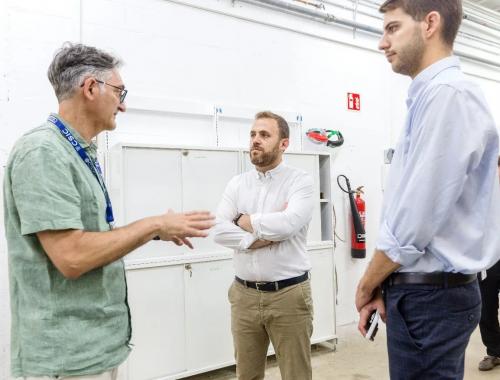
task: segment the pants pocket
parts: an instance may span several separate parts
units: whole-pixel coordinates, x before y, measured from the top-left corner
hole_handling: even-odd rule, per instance
[[[230,286],[228,290],[228,299],[231,305],[232,303],[233,305],[233,299],[232,294],[233,296],[234,290],[235,282],[233,281]]]
[[[312,317],[313,317],[314,311],[311,289],[310,280],[308,280],[298,285],[301,291],[302,300],[304,303],[305,308],[307,309],[311,316]]]
[[[406,337],[407,342],[417,350],[422,351],[423,349],[423,345],[420,341],[419,336],[423,333],[422,328],[415,324],[413,324],[404,316],[409,313],[405,308],[405,296],[401,294],[398,298],[395,303],[393,311],[394,311],[394,318],[398,320],[397,324],[400,330],[400,333]]]

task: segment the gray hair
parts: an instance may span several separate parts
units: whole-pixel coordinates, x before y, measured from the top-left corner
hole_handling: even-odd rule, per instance
[[[81,86],[86,77],[93,76],[100,80],[106,80],[113,69],[119,68],[122,64],[121,60],[105,52],[94,47],[66,42],[56,53],[47,71],[48,78],[54,89],[57,98],[59,102],[67,99],[71,97],[76,89]]]

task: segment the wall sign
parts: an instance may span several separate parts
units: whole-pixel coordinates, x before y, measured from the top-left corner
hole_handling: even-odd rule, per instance
[[[347,102],[348,110],[360,111],[360,94],[352,93],[347,93]]]

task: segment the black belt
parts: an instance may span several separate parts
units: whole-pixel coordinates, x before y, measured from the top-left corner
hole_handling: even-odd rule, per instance
[[[410,272],[398,272],[390,275],[385,282],[386,286],[400,285],[404,284],[425,285],[430,285],[439,286],[444,288],[465,285],[470,283],[477,279],[477,274],[467,274],[443,272],[422,273]]]
[[[243,280],[236,276],[235,275],[235,280],[240,283],[247,287],[249,287],[261,291],[277,291],[281,289],[285,288],[289,286],[301,283],[309,279],[309,272],[305,272],[304,274],[300,276],[282,280],[273,282],[255,282]]]

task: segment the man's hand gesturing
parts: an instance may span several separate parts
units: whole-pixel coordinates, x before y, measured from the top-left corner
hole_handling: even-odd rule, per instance
[[[208,233],[207,230],[213,226],[215,217],[209,211],[192,211],[184,213],[176,213],[170,210],[165,214],[158,217],[159,225],[158,235],[161,240],[168,241],[172,241],[179,246],[184,244],[192,248],[194,248],[187,238],[192,237],[207,237]]]

